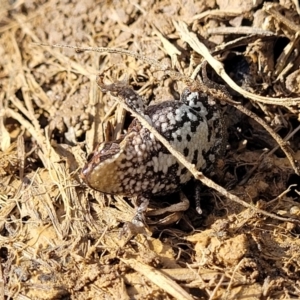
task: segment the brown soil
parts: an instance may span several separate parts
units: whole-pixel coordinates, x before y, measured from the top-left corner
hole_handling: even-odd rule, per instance
[[[300,162],[299,108],[300,78],[299,33],[300,29],[298,1],[282,0],[278,3],[258,1],[217,0],[195,1],[148,1],[2,0],[0,10],[0,205],[0,299],[296,299],[300,297],[300,219],[299,174],[288,153]],[[214,179],[231,194],[224,194],[220,188],[202,188],[202,215],[197,215],[194,203],[176,224],[164,226],[150,225],[149,236],[137,234],[128,241],[120,233],[124,223],[131,220],[135,211],[130,199],[102,194],[85,187],[79,175],[88,155],[99,142],[119,135],[124,117],[122,110],[113,110],[114,98],[101,92],[96,83],[96,74],[103,74],[109,81],[126,80],[148,101],[177,98],[185,83],[143,60],[117,53],[77,52],[73,49],[42,46],[36,43],[61,44],[79,47],[107,47],[128,50],[159,61],[189,77],[203,58],[186,41],[176,24],[187,23],[189,32],[194,34],[224,66],[228,74],[243,90],[237,93],[213,71],[214,63],[207,67],[208,76],[216,88],[224,86],[234,99],[256,114],[271,127],[271,131],[288,140],[288,145],[278,144],[262,126],[230,105],[224,105],[229,135],[226,156],[221,159]],[[253,206],[247,208],[233,201],[233,194]],[[277,219],[258,212],[254,207],[282,217]],[[266,104],[258,96],[270,97]],[[245,97],[248,90],[254,97]]]

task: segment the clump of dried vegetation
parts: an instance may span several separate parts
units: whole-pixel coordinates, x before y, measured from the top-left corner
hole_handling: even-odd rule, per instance
[[[232,0],[182,1],[80,1],[50,0],[6,1],[0,7],[0,218],[0,299],[208,299],[294,299],[300,297],[299,186],[300,137],[299,106],[300,101],[299,8],[298,1],[281,0],[277,3]],[[203,189],[202,202],[203,215],[198,216],[193,205],[176,224],[165,226],[151,225],[151,235],[138,234],[129,240],[120,239],[119,232],[125,222],[131,220],[135,211],[129,199],[101,194],[90,189],[82,183],[79,174],[87,156],[98,142],[118,137],[127,119],[123,105],[117,107],[115,99],[99,91],[96,81],[98,73],[113,81],[125,78],[148,101],[176,98],[186,83],[193,81],[208,93],[222,99],[229,132],[228,149],[218,166],[219,172],[213,182],[197,171],[177,153],[170,149],[208,189]],[[73,47],[60,47],[57,43]]]

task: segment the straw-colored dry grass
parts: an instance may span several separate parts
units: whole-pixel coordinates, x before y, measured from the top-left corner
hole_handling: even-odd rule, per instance
[[[223,1],[184,1],[147,1],[141,2],[36,0],[3,2],[0,8],[0,139],[0,299],[258,299],[294,299],[300,297],[300,258],[299,226],[300,218],[298,163],[294,160],[300,161],[299,114],[300,79],[299,34],[299,8],[291,0],[280,4],[265,3],[255,7],[252,1]],[[175,98],[191,78],[198,84],[198,65],[205,60],[209,66],[202,65],[203,90],[228,103],[224,107],[229,133],[228,148],[217,169],[216,183],[205,178],[186,162],[192,173],[211,188],[203,188],[202,203],[203,215],[197,215],[193,203],[177,224],[165,226],[151,225],[148,235],[138,234],[127,241],[120,233],[124,222],[132,220],[135,210],[130,199],[98,193],[85,186],[79,175],[87,156],[99,141],[116,138],[128,121],[124,111],[109,94],[101,94],[96,82],[96,75],[101,74],[109,81],[125,79],[148,101]],[[78,47],[102,47],[100,52],[43,46],[39,44],[61,44]],[[238,63],[237,56],[243,56],[250,65],[249,70]],[[126,51],[143,55],[124,55]],[[107,48],[123,49],[114,53]],[[172,196],[162,201],[172,202]]]

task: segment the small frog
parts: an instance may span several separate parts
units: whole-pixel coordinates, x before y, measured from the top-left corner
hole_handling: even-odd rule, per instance
[[[82,171],[83,178],[89,186],[104,193],[128,196],[139,196],[144,199],[143,212],[146,208],[150,197],[170,194],[179,190],[181,186],[190,180],[192,175],[154,136],[149,130],[144,127],[137,119],[133,119],[126,134],[122,135],[118,140],[100,143],[94,151],[90,159],[84,167]],[[119,82],[108,85],[101,84],[102,91],[109,92],[123,99],[129,107],[141,115],[163,136],[167,139],[174,148],[183,154],[186,158],[200,170],[205,172],[211,169],[215,161],[223,152],[226,140],[225,127],[221,109],[217,101],[198,90],[188,87],[184,89],[179,100],[167,100],[155,105],[145,106],[142,99],[130,86]]]

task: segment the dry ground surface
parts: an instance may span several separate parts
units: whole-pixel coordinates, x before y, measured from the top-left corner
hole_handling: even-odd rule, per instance
[[[150,1],[1,0],[0,13],[0,299],[298,299],[300,295],[300,233],[299,172],[292,158],[300,160],[299,109],[300,82],[299,55],[300,10],[296,1],[284,0],[276,2],[224,0],[182,1]],[[96,74],[102,74],[110,82],[125,78],[147,102],[177,98],[186,83],[167,72],[174,70],[190,78],[196,67],[208,58],[206,69],[210,84],[227,90],[233,99],[265,121],[265,127],[222,99],[228,128],[228,142],[226,154],[219,162],[214,180],[225,189],[204,187],[201,194],[203,215],[196,214],[194,202],[175,224],[161,225],[152,219],[148,234],[137,234],[128,241],[120,232],[125,222],[132,220],[135,210],[130,199],[102,194],[92,190],[83,183],[79,175],[88,155],[97,143],[116,136],[128,122],[128,115],[114,105],[114,98],[100,91],[96,83]],[[167,71],[141,59],[118,53],[80,52],[71,49],[42,46],[37,43],[116,48],[138,53],[168,66]],[[240,90],[222,73],[223,80],[214,70],[216,61],[222,62],[228,75],[239,86]],[[198,50],[188,37],[203,43],[213,55],[213,60]],[[233,195],[248,203],[250,207],[236,203]],[[260,213],[257,209],[278,215],[280,219]],[[172,202],[174,195],[156,202]]]

